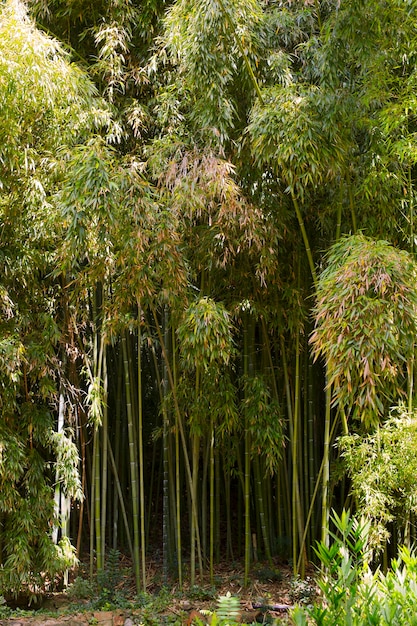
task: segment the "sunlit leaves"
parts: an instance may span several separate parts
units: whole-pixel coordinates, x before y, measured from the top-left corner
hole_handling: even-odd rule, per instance
[[[199,383],[200,387],[196,389],[195,371],[185,371],[178,383],[176,391],[181,408],[188,419],[192,434],[207,435],[213,426],[221,441],[229,441],[229,437],[242,432],[242,422],[238,402],[238,392],[231,375],[231,368],[223,367],[213,363],[205,370],[200,373]]]
[[[85,132],[87,116],[87,105],[93,94],[93,87],[84,74],[76,67],[69,63],[66,55],[55,40],[47,37],[35,28],[26,15],[24,5],[17,0],[11,0],[0,7],[0,111],[1,115],[0,132],[0,179],[3,185],[7,184],[8,177],[13,173],[33,171],[37,164],[37,159],[40,152],[54,145],[73,140]]]
[[[253,377],[248,377],[243,380],[244,396],[242,403],[242,410],[246,418],[245,426],[251,438],[251,454],[256,455],[263,458],[265,465],[266,471],[272,474],[277,471],[283,453],[284,443],[283,422],[279,405],[272,397],[269,389],[261,375],[257,375]]]
[[[241,270],[245,263],[254,263],[256,267],[256,277],[262,285],[266,284],[271,274],[276,275],[276,250],[281,232],[270,215],[263,212],[261,208],[247,199],[238,184],[234,166],[231,162],[219,157],[210,150],[201,151],[189,149],[180,142],[178,137],[171,136],[162,141],[156,141],[149,150],[148,166],[151,174],[157,181],[162,199],[177,216],[179,228],[185,241],[189,244],[188,259],[192,261],[192,267],[199,272],[206,270],[215,271],[219,269],[226,270],[240,265]]]
[[[115,213],[120,205],[120,198],[122,178],[113,151],[99,139],[94,139],[73,151],[66,164],[66,176],[56,200],[61,212],[66,233],[64,246],[60,253],[62,260],[60,264],[62,269],[68,269],[84,262],[91,263],[96,269],[97,280],[101,278],[109,261],[112,245],[108,234],[116,217]]]
[[[125,67],[128,48],[129,33],[120,25],[116,23],[101,25],[95,36],[95,42],[99,50],[97,63],[92,72],[98,72],[105,80],[108,98],[113,102],[115,90],[121,93],[125,92],[125,86],[126,72]]]
[[[342,169],[345,149],[340,132],[340,126],[336,124],[330,107],[336,105],[336,99],[331,100],[328,95],[317,87],[309,86],[291,85],[287,87],[273,87],[265,92],[263,102],[257,102],[252,111],[248,131],[251,141],[254,158],[261,165],[270,167],[282,181],[287,188],[302,199],[307,188],[317,186],[336,177]]]
[[[77,446],[73,439],[72,432],[53,432],[51,443],[52,443],[56,460],[56,476],[63,486],[64,493],[72,498],[81,500],[83,496],[82,488],[78,469],[80,461]]]
[[[372,434],[361,436],[355,435],[342,437],[339,442],[348,473],[352,482],[352,490],[358,501],[359,510],[371,523],[371,538],[374,548],[381,549],[389,535],[389,524],[396,519],[400,528],[404,528],[409,512],[417,510],[417,493],[415,479],[417,468],[417,461],[415,452],[417,443],[417,424],[415,415],[408,415],[402,406],[390,418]]]
[[[315,318],[315,330],[311,337],[314,357],[323,356],[327,365],[328,384],[333,390],[333,402],[345,408],[368,427],[377,423],[384,413],[387,403],[391,403],[402,393],[406,364],[413,354],[417,322],[416,266],[409,254],[397,249],[383,241],[373,241],[361,235],[344,238],[330,249],[327,268],[321,274],[317,288],[317,300],[314,312]]]
[[[64,545],[54,546],[49,536],[50,524],[54,517],[53,491],[48,479],[48,463],[35,445],[40,442],[42,452],[46,449],[57,452],[59,476],[68,492],[75,496],[80,495],[80,487],[76,469],[78,457],[74,444],[69,445],[53,440],[59,435],[52,435],[52,416],[33,405],[26,404],[18,425],[4,415],[0,430],[0,509],[3,521],[2,534],[4,544],[0,574],[0,583],[4,592],[15,592],[20,589],[26,589],[33,584],[42,585],[44,576],[53,576],[64,568],[76,563],[73,552]],[[26,438],[30,438],[32,442],[31,446],[26,446]]]
[[[221,303],[217,303],[209,298],[202,298],[189,306],[177,330],[181,353],[184,364],[187,368],[199,368],[206,370],[213,364],[228,364],[233,352],[233,344],[229,314]]]
[[[0,377],[2,390],[7,393],[9,387],[13,388],[14,384],[19,381],[21,374],[21,363],[23,359],[24,351],[24,347],[17,337],[7,336],[3,336],[0,340]],[[2,403],[0,398],[0,407]]]
[[[0,509],[3,511],[8,511],[12,509],[19,495],[16,489],[16,485],[23,475],[25,466],[25,455],[23,443],[17,439],[11,431],[3,426],[0,433],[0,483],[2,495],[0,502]]]
[[[101,379],[98,377],[94,377],[90,384],[88,389],[87,400],[87,404],[89,408],[89,417],[92,424],[95,428],[101,425],[103,413],[104,401],[104,392]]]
[[[38,30],[27,16],[25,4],[12,0],[0,6],[0,210],[1,251],[0,256],[0,479],[0,509],[2,513],[2,562],[0,584],[3,590],[18,592],[22,585],[42,585],[42,576],[53,576],[61,568],[74,560],[65,549],[53,545],[51,536],[54,514],[51,462],[57,456],[60,479],[72,495],[77,495],[76,482],[78,459],[70,445],[65,448],[54,440],[54,415],[60,382],[64,393],[66,383],[65,374],[66,342],[63,338],[64,319],[62,293],[52,271],[53,253],[62,234],[63,219],[55,210],[55,191],[61,174],[57,152],[66,153],[89,134],[98,118],[105,120],[94,100],[95,89],[85,73],[69,61],[69,56],[58,43]]]
[[[253,0],[238,2],[234,0],[200,0],[196,2],[182,0],[173,4],[166,18],[165,42],[180,73],[187,82],[194,95],[194,104],[191,116],[197,125],[217,142],[224,143],[235,126],[238,106],[235,80],[244,61],[242,53],[252,58],[256,55],[257,42],[256,30],[262,19],[262,15],[259,4]],[[241,41],[241,46],[237,44],[237,40]]]

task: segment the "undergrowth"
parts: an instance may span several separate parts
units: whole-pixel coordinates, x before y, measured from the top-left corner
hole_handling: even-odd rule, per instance
[[[318,626],[417,626],[417,554],[405,547],[400,548],[398,557],[391,562],[391,567],[385,575],[379,569],[372,571],[369,564],[370,557],[369,540],[370,524],[351,517],[349,513],[343,512],[340,517],[334,513],[332,518],[337,532],[331,534],[333,542],[328,546],[323,543],[318,544],[316,551],[322,566],[321,574],[317,580],[321,593],[321,600],[307,607],[297,606],[292,613],[292,618],[297,626],[317,625]]]

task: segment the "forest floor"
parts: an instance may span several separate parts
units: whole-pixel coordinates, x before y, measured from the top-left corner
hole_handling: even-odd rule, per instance
[[[101,581],[100,587],[92,587],[87,579],[79,575],[75,577],[67,592],[51,593],[44,598],[41,609],[31,611],[19,609],[13,611],[8,607],[0,607],[0,626],[133,626],[138,624],[153,626],[173,624],[177,626],[210,623],[210,613],[216,610],[219,597],[229,595],[238,598],[240,607],[239,620],[245,624],[264,623],[289,624],[288,611],[295,603],[304,604],[310,603],[315,598],[314,570],[309,571],[304,579],[295,578],[289,565],[276,562],[272,564],[255,564],[251,570],[249,584],[245,587],[243,583],[243,565],[238,563],[216,566],[212,582],[207,575],[192,587],[184,583],[181,591],[176,583],[162,585],[157,566],[148,565],[146,593],[139,597],[135,593],[130,564],[122,561],[116,577],[114,571],[108,581]]]

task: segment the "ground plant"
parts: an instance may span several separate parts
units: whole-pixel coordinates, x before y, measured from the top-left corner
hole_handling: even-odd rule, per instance
[[[354,517],[344,510],[340,517],[333,513],[332,520],[334,527],[330,546],[320,543],[317,548],[317,554],[320,560],[321,571],[316,580],[321,591],[319,601],[308,607],[297,607],[292,614],[293,621],[298,626],[310,624],[325,625],[341,625],[363,626],[373,624],[399,626],[417,623],[415,604],[417,600],[417,555],[407,547],[399,547],[398,557],[392,560],[389,570],[385,573],[379,568],[371,567],[372,549],[369,542],[370,523]]]

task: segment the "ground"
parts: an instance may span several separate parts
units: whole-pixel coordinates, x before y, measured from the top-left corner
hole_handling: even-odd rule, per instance
[[[138,598],[135,593],[130,564],[123,558],[116,572],[105,573],[98,586],[92,586],[82,572],[74,573],[72,577],[73,582],[67,592],[49,593],[43,600],[42,609],[34,611],[12,611],[7,607],[0,608],[0,625],[20,626],[132,626],[139,624],[154,626],[161,624],[172,624],[178,626],[209,622],[211,613],[217,609],[220,596],[229,596],[238,598],[239,614],[238,619],[244,624],[264,623],[289,624],[288,609],[296,603],[307,603],[311,601],[316,591],[314,583],[314,569],[310,570],[305,579],[295,578],[289,566],[277,561],[272,564],[255,564],[251,571],[249,586],[243,586],[243,564],[237,563],[217,566],[212,582],[206,577],[193,587],[184,583],[182,591],[175,582],[163,586],[156,566],[148,565],[148,583],[146,592]]]

